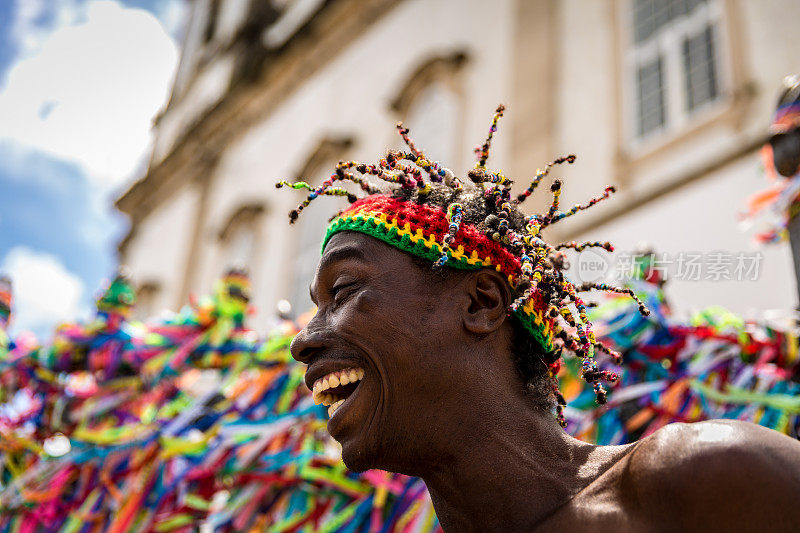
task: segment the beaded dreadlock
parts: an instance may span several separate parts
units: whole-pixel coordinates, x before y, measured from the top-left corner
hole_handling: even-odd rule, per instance
[[[621,355],[597,342],[586,312],[587,305],[577,294],[597,290],[627,294],[636,301],[642,314],[650,313],[631,289],[614,287],[600,283],[573,284],[564,275],[566,264],[565,249],[583,250],[592,246],[614,251],[608,242],[569,242],[551,246],[539,235],[543,229],[609,197],[615,189],[608,186],[602,195],[564,211],[558,211],[562,181],[554,179],[550,188],[554,199],[545,214],[524,215],[518,207],[529,198],[554,165],[574,162],[574,155],[559,158],[537,171],[529,186],[513,199],[511,193],[513,180],[503,174],[486,169],[493,136],[506,107],[499,105],[494,115],[488,135],[483,144],[475,149],[477,164],[468,173],[469,182],[463,182],[439,162],[430,160],[410,139],[408,129],[398,122],[397,129],[409,151],[390,150],[375,165],[352,161],[340,161],[332,175],[315,188],[305,182],[289,183],[282,181],[275,186],[310,190],[308,197],[289,214],[290,222],[294,222],[311,201],[320,196],[345,196],[353,206],[333,217],[325,242],[335,231],[354,230],[371,234],[412,254],[432,261],[434,270],[446,266],[465,270],[490,266],[507,275],[515,298],[509,308],[510,315],[523,323],[529,339],[535,339],[542,350],[528,350],[528,362],[515,351],[516,362],[521,373],[530,375],[541,363],[549,369],[549,386],[556,400],[557,419],[564,426],[563,408],[565,401],[559,390],[557,378],[563,347],[582,359],[581,376],[594,387],[597,403],[605,403],[607,394],[602,382],[614,383],[618,378],[615,373],[599,369],[594,357],[595,350],[604,352],[621,364]],[[333,183],[347,181],[357,184],[368,196],[362,198]],[[390,190],[383,190],[369,181],[370,175],[386,183]],[[421,216],[426,223],[413,228],[407,221],[418,222]],[[520,342],[520,327],[515,327],[515,342]],[[395,217],[389,221],[387,213]]]

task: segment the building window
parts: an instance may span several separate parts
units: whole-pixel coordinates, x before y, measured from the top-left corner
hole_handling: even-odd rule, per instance
[[[161,284],[157,281],[148,281],[141,284],[137,292],[137,302],[134,308],[134,318],[141,321],[145,321],[154,318],[159,311],[157,306],[161,293]]]
[[[417,147],[424,151],[431,159],[440,161],[447,166],[455,165],[458,115],[458,97],[444,82],[434,82],[424,88],[413,101],[404,119],[404,124],[410,128],[410,134]]]
[[[638,68],[637,79],[637,100],[638,104],[637,115],[637,132],[640,137],[663,126],[665,119],[664,94],[662,61],[660,57]]]
[[[321,245],[327,229],[329,219],[338,212],[349,205],[345,198],[324,196],[318,199],[302,212],[295,225],[291,229],[295,243],[293,278],[290,297],[291,313],[295,317],[307,311],[313,306],[309,294],[309,287],[313,279],[320,256]],[[350,137],[324,139],[316,147],[297,173],[297,178],[317,186],[333,172],[339,160],[345,159],[344,154],[352,144]],[[298,191],[297,196],[298,203],[308,195],[307,191]],[[337,186],[350,188],[351,184],[337,182]]]
[[[339,197],[323,197],[310,205],[308,209],[303,211],[296,224],[296,252],[294,260],[294,278],[290,300],[293,315],[297,316],[309,310],[313,305],[309,293],[309,288],[314,276],[320,256],[321,245],[327,229],[329,219],[339,211],[348,205],[344,199]],[[328,171],[335,167],[338,160],[328,160],[326,167],[320,167],[309,180],[316,185],[322,182],[329,175]]]
[[[240,225],[232,234],[226,245],[225,257],[229,268],[248,268],[252,266],[253,255],[253,251],[255,243],[255,229],[252,224]]]
[[[682,17],[692,13],[697,6],[706,2],[706,0],[635,0],[634,9],[634,40],[638,43],[648,39],[664,27]]]
[[[719,0],[631,0],[633,32],[627,55],[628,71],[631,79],[632,111],[631,129],[636,139],[650,138],[660,132],[677,129],[691,121],[694,115],[719,100],[722,92],[719,68],[718,30],[721,24],[721,6]]]
[[[714,100],[717,95],[717,86],[716,65],[714,57],[714,46],[713,31],[711,26],[707,26],[699,35],[686,38],[683,43],[684,70],[686,74],[686,84],[687,106],[690,111],[707,102]]]
[[[431,158],[442,162],[445,166],[457,168],[459,155],[458,150],[460,137],[463,96],[461,92],[463,67],[468,63],[468,56],[463,52],[457,51],[450,54],[432,57],[419,65],[406,79],[391,104],[391,110],[410,130],[410,135],[418,148]],[[396,141],[399,148],[406,149],[399,137]]]
[[[255,251],[259,243],[258,234],[259,224],[264,208],[261,204],[244,205],[236,210],[233,215],[229,217],[219,234],[222,256],[221,273],[233,268],[250,269],[254,268]]]

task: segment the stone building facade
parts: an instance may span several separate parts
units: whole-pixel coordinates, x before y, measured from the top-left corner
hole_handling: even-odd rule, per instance
[[[330,198],[315,202],[291,228],[286,215],[303,195],[273,188],[278,179],[322,181],[340,158],[374,162],[389,147],[400,147],[394,125],[401,118],[424,151],[462,175],[473,162],[472,148],[483,140],[495,105],[501,101],[509,107],[495,141],[490,165],[523,182],[558,154],[577,153],[577,163],[556,173],[566,182],[561,205],[584,202],[613,182],[621,191],[609,202],[550,229],[549,239],[598,239],[615,241],[620,257],[646,241],[660,254],[666,269],[675,270],[688,253],[701,256],[702,269],[697,277],[678,276],[668,286],[680,312],[717,303],[746,314],[796,306],[791,254],[786,244],[757,249],[737,220],[748,196],[767,185],[758,155],[783,77],[800,70],[800,3],[789,0],[377,0],[194,0],[171,99],[155,124],[154,148],[147,172],[117,200],[117,207],[131,218],[131,231],[119,246],[121,261],[129,266],[139,287],[143,314],[180,305],[192,293],[207,293],[214,279],[230,266],[247,266],[253,279],[257,327],[269,323],[280,300],[290,300],[296,312],[310,306],[307,291],[318,254],[323,222],[343,205]],[[757,274],[738,281],[732,261],[757,254]],[[715,274],[709,263],[728,261],[728,273]],[[620,266],[619,258],[601,257],[609,271]],[[573,269],[592,265],[576,257]],[[543,191],[538,206],[550,202]]]

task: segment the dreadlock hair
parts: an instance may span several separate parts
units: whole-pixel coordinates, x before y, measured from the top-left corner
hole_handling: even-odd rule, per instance
[[[499,105],[495,113],[486,140],[476,149],[477,163],[467,174],[467,180],[461,180],[441,164],[428,158],[410,139],[408,129],[398,122],[398,131],[409,151],[390,150],[375,164],[341,160],[333,174],[315,189],[303,181],[293,184],[281,181],[275,187],[288,186],[310,190],[308,197],[289,214],[290,222],[295,222],[302,211],[318,196],[345,196],[354,205],[333,217],[323,248],[333,233],[346,230],[362,231],[427,260],[434,270],[446,267],[473,269],[490,266],[507,275],[514,299],[509,308],[514,334],[513,358],[519,373],[529,390],[551,391],[541,395],[544,405],[555,400],[557,419],[564,426],[563,408],[566,403],[559,390],[557,377],[564,348],[581,358],[581,377],[592,385],[598,404],[606,403],[607,393],[602,382],[614,383],[618,378],[615,373],[599,369],[594,358],[596,349],[609,355],[619,364],[621,356],[597,342],[586,313],[587,305],[577,294],[591,290],[622,292],[636,300],[642,314],[650,313],[631,290],[591,283],[576,286],[565,277],[566,249],[582,250],[588,247],[599,247],[613,252],[613,247],[607,242],[564,243],[553,247],[541,238],[542,230],[609,197],[615,189],[608,186],[602,195],[564,211],[558,210],[562,182],[556,179],[551,183],[552,202],[545,214],[526,215],[519,208],[535,191],[554,165],[574,162],[574,155],[559,158],[537,171],[527,188],[513,199],[511,193],[513,180],[503,174],[486,169],[493,136],[506,107]],[[356,183],[368,196],[361,198],[343,188],[332,186],[337,182]],[[418,223],[415,231],[407,221]],[[364,210],[373,209],[365,217]]]

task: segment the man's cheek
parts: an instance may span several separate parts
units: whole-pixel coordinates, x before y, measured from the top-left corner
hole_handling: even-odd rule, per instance
[[[382,308],[378,302],[374,291],[362,290],[353,296],[336,314],[333,321],[335,329],[343,333],[358,334],[362,336],[366,332],[370,332],[380,330],[386,320],[390,320],[391,308]]]
[[[376,291],[369,289],[363,289],[354,294],[343,310],[344,312],[339,314],[344,316],[346,320],[350,321],[355,320],[361,320],[374,323],[384,319],[388,315],[390,310],[380,304],[379,295]]]

